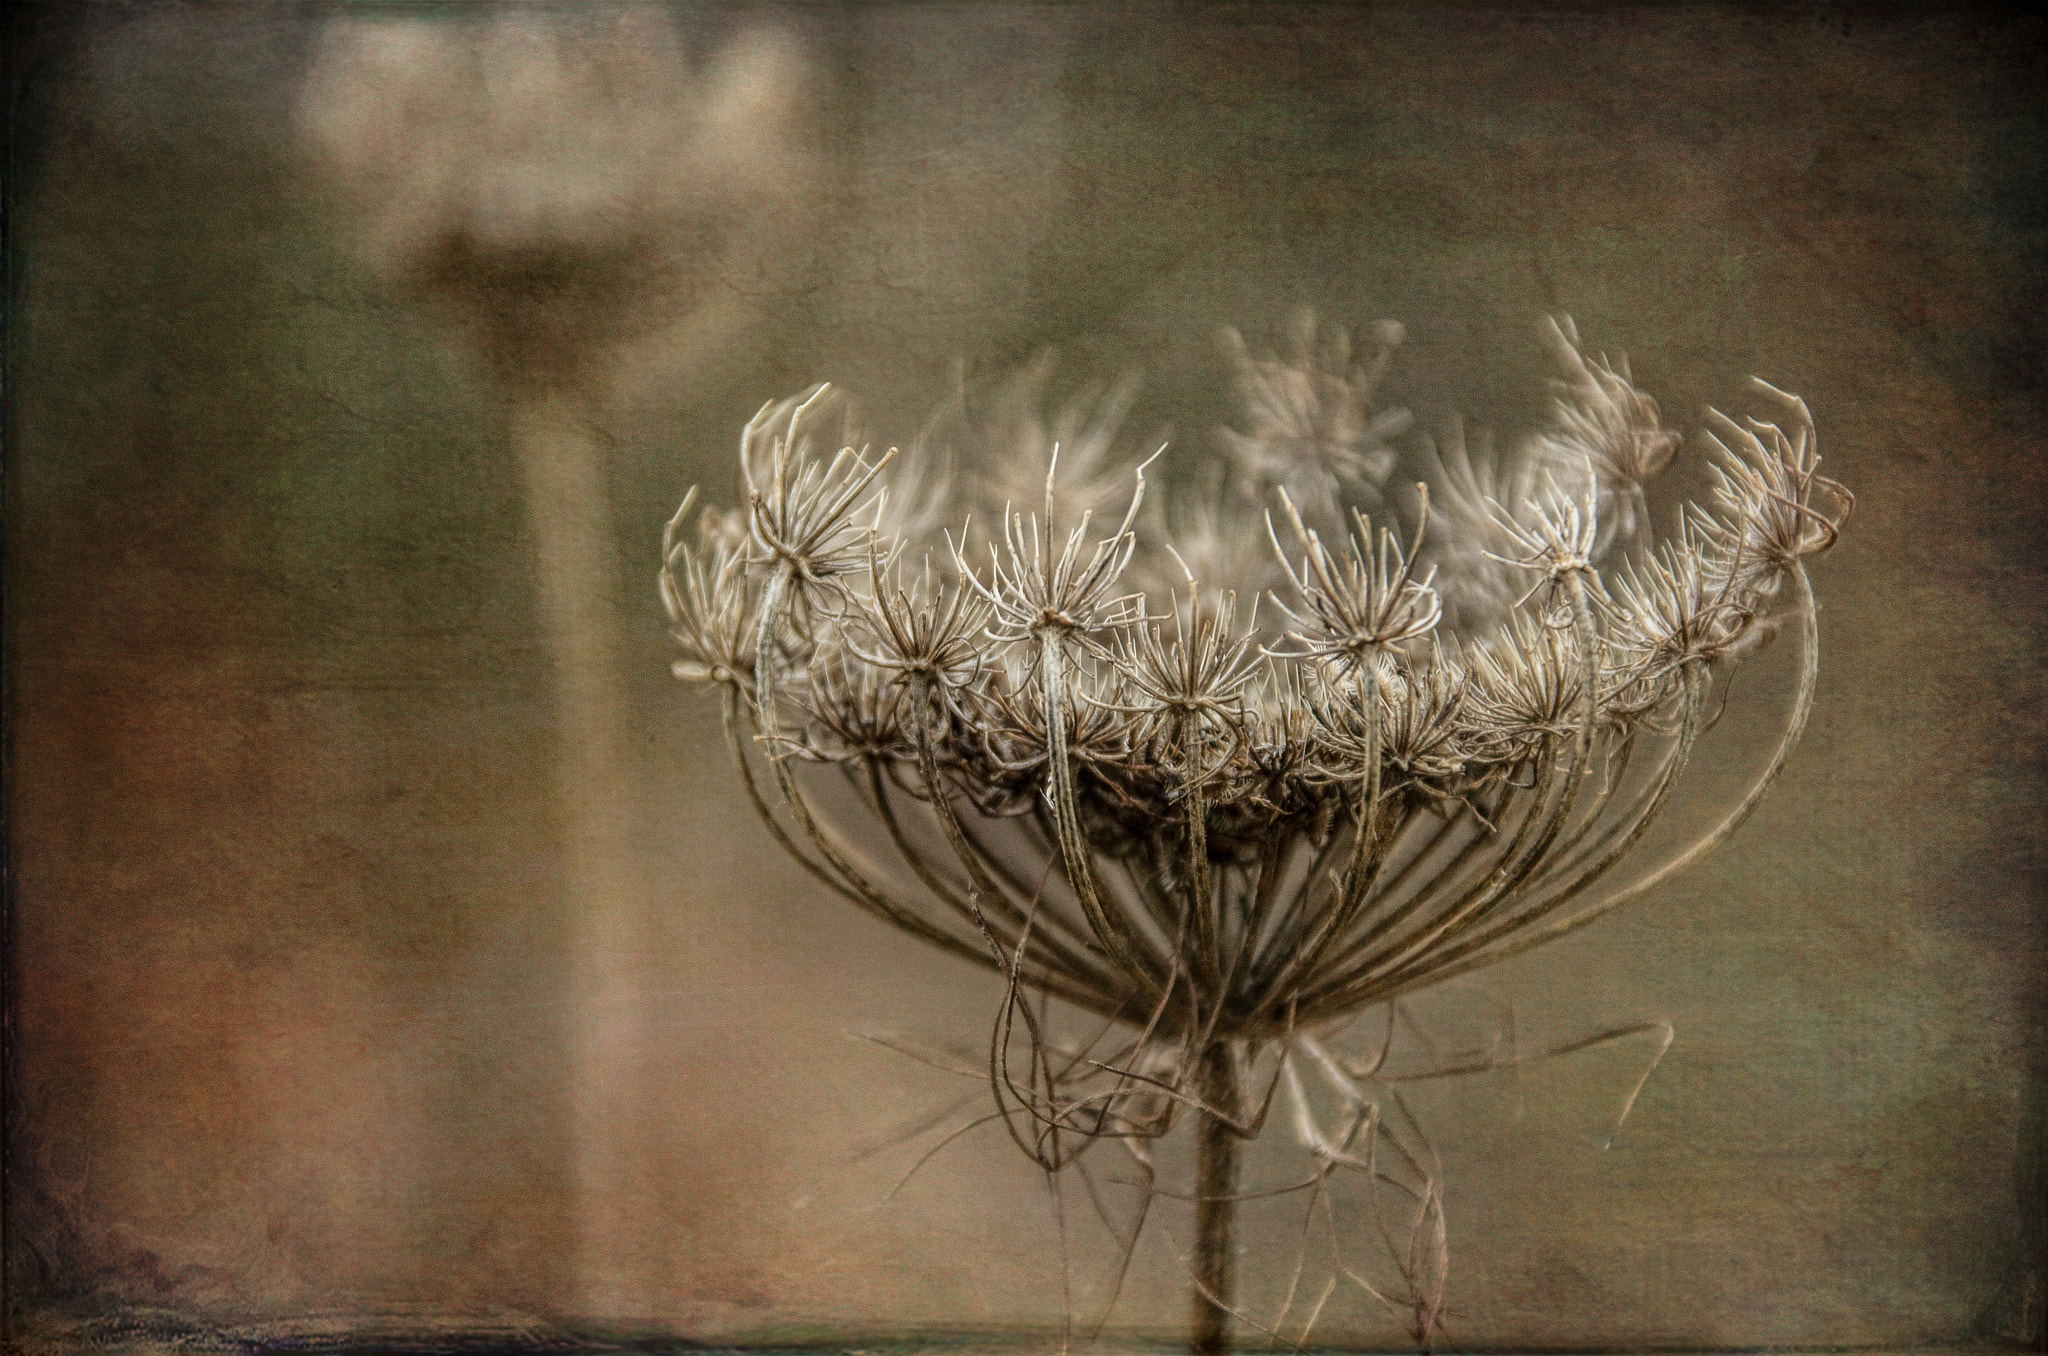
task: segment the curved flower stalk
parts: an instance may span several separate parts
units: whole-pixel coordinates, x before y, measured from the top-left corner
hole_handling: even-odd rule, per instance
[[[748,525],[706,514],[692,543],[681,511],[665,534],[662,591],[684,657],[677,675],[722,687],[737,774],[772,833],[819,880],[863,909],[1000,975],[1008,992],[992,1033],[987,1071],[998,1114],[1019,1146],[1050,1173],[1078,1165],[1093,1146],[1120,1143],[1150,1181],[1149,1143],[1191,1117],[1198,1142],[1190,1284],[1194,1350],[1222,1351],[1239,1312],[1229,1271],[1238,1143],[1259,1133],[1283,1089],[1305,1126],[1304,1074],[1355,1109],[1366,1102],[1325,1041],[1344,1021],[1565,934],[1669,878],[1735,832],[1784,765],[1814,700],[1818,628],[1803,561],[1833,544],[1852,500],[1822,476],[1807,407],[1770,387],[1783,422],[1715,420],[1712,497],[1659,544],[1631,502],[1677,446],[1622,367],[1582,358],[1567,326],[1551,326],[1568,372],[1555,422],[1509,463],[1426,447],[1413,520],[1366,517],[1380,482],[1341,501],[1351,528],[1335,548],[1303,507],[1359,478],[1357,441],[1298,447],[1260,506],[1224,482],[1199,523],[1221,543],[1262,524],[1271,555],[1253,580],[1202,578],[1142,514],[1150,460],[1136,464],[1104,522],[1062,503],[1062,454],[1047,447],[1041,512],[1006,511],[990,540],[913,544],[877,502],[884,459],[831,441],[823,388],[763,409],[741,443]],[[1732,669],[1764,629],[1784,622],[1801,636],[1798,691],[1770,766],[1709,831],[1650,865],[1619,874],[1670,803]],[[1393,1110],[1303,1136],[1327,1172],[1345,1165],[1399,1185],[1431,1247],[1396,1266],[1418,1342],[1440,1329],[1442,1212],[1435,1174]],[[843,771],[872,823],[833,823],[800,765]],[[1057,1036],[1047,999],[1093,1015],[1104,1035],[1078,1047]],[[1302,387],[1255,363],[1239,380],[1277,411]],[[1121,460],[1109,421],[1092,433],[1089,474]],[[1267,615],[1283,633],[1260,633],[1256,589],[1274,579]],[[1186,585],[1148,594],[1128,582],[1150,576]]]

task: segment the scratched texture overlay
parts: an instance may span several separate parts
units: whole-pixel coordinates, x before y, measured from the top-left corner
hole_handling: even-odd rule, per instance
[[[1591,929],[1418,1003],[1426,1028],[1478,1031],[1509,1007],[1530,1045],[1663,1020],[1676,1038],[1608,1148],[1614,1114],[1651,1052],[1639,1042],[1417,1088],[1412,1104],[1445,1166],[1450,1335],[1462,1348],[1879,1347],[2038,1341],[2042,1332],[2042,536],[2043,27],[1993,8],[1752,6],[751,7],[53,4],[11,14],[6,577],[9,1323],[28,1349],[481,1348],[882,1341],[945,1333],[1043,1348],[1098,1311],[1116,1250],[1070,1183],[1063,1236],[1044,1182],[996,1128],[926,1151],[985,1111],[985,1089],[858,1034],[979,1046],[1000,988],[829,897],[778,851],[736,790],[708,696],[674,683],[654,579],[660,528],[689,484],[733,504],[736,430],[760,403],[828,378],[858,394],[880,441],[908,437],[958,372],[996,375],[1055,347],[1054,391],[1144,366],[1133,431],[1168,430],[1166,478],[1198,471],[1230,409],[1215,331],[1271,335],[1304,303],[1333,325],[1406,324],[1386,393],[1427,425],[1524,429],[1544,412],[1542,316],[1569,313],[1594,349],[1621,350],[1693,450],[1708,404],[1743,411],[1751,373],[1805,395],[1856,510],[1837,551],[1818,562],[1823,676],[1813,725],[1773,794],[1732,843],[1686,877]],[[1684,792],[1700,821],[1755,774],[1788,691],[1786,644],[1759,657]],[[1182,1320],[1186,1207],[1160,1202],[1108,1331],[1169,1336]],[[1280,1196],[1243,1212],[1247,1296],[1277,1302],[1303,1223]],[[1323,1311],[1319,1345],[1400,1346],[1401,1326],[1347,1281]],[[1276,1115],[1248,1179],[1284,1185],[1309,1161]]]

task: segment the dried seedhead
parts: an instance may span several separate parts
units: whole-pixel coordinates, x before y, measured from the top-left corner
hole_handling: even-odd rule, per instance
[[[866,454],[821,387],[762,409],[741,440],[745,519],[703,514],[693,543],[680,510],[665,534],[662,594],[682,655],[677,674],[722,684],[737,771],[771,831],[823,884],[881,919],[996,972],[1006,988],[989,1060],[998,1113],[1021,1148],[1050,1172],[1076,1165],[1093,1144],[1123,1144],[1151,1181],[1147,1142],[1192,1118],[1202,1144],[1193,1286],[1198,1348],[1215,1351],[1232,1312],[1215,1239],[1228,1237],[1230,1143],[1258,1134],[1275,1094],[1313,1064],[1357,1113],[1347,1133],[1302,1130],[1324,1173],[1412,1141],[1317,1042],[1336,1025],[1574,930],[1687,866],[1735,831],[1783,765],[1813,702],[1817,632],[1803,562],[1833,544],[1852,500],[1819,471],[1806,405],[1764,386],[1788,413],[1777,423],[1715,419],[1712,502],[1683,511],[1675,536],[1650,541],[1642,489],[1678,448],[1623,363],[1584,358],[1567,323],[1547,333],[1565,371],[1552,421],[1503,458],[1458,431],[1419,444],[1412,538],[1375,524],[1402,421],[1368,407],[1399,332],[1383,327],[1366,362],[1303,314],[1282,357],[1253,360],[1233,334],[1225,342],[1247,427],[1223,438],[1228,461],[1161,519],[1144,517],[1148,466],[1120,443],[1128,382],[1042,419],[1043,364],[1006,391],[996,482],[1037,478],[1038,512],[1005,503],[990,536],[911,537],[942,515],[928,487],[914,512],[889,512],[884,457]],[[1789,722],[1766,772],[1709,832],[1624,886],[1608,880],[1667,807],[1733,663],[1777,626],[1798,630],[1803,658]],[[1413,1155],[1403,1173],[1417,1244],[1396,1266],[1417,1341],[1443,1330],[1442,1210],[1435,1172]],[[870,824],[829,823],[791,763],[836,763],[861,791]],[[1064,1044],[1052,1003],[1101,1024],[1096,1043]],[[877,846],[901,861],[901,880],[869,866]],[[761,794],[764,764],[781,798]]]
[[[884,496],[867,494],[895,452],[872,458],[850,446],[840,446],[828,461],[821,460],[815,442],[816,426],[829,408],[831,389],[822,383],[800,396],[764,406],[742,432],[740,464],[749,502],[749,531],[753,548],[751,563],[763,567],[785,562],[796,578],[816,586],[868,567],[872,560],[871,543]]]

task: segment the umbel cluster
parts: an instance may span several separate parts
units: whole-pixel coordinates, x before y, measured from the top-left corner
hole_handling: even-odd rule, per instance
[[[739,440],[745,506],[691,517],[695,491],[667,526],[660,583],[685,678],[721,688],[732,762],[768,830],[819,882],[883,920],[1009,980],[990,1060],[997,1102],[1020,1146],[1051,1170],[1099,1140],[1157,1137],[1189,1109],[1203,1120],[1195,1348],[1220,1350],[1228,1309],[1228,1138],[1256,1135],[1280,1073],[1261,1094],[1246,1076],[1264,1051],[1286,1058],[1342,1017],[1561,937],[1682,869],[1734,833],[1783,765],[1813,702],[1818,636],[1804,560],[1832,546],[1852,498],[1819,472],[1813,422],[1802,400],[1756,382],[1767,418],[1714,417],[1703,440],[1712,489],[1654,540],[1644,486],[1673,462],[1679,443],[1622,362],[1585,355],[1568,321],[1545,330],[1562,368],[1546,424],[1502,454],[1452,428],[1433,440],[1372,400],[1402,331],[1383,321],[1359,351],[1303,313],[1274,355],[1222,336],[1241,415],[1170,477],[1121,438],[1129,381],[1046,412],[1042,363],[980,401],[956,397],[902,453],[863,447],[842,401],[825,386],[763,407]],[[1778,748],[1753,787],[1696,838],[1618,871],[1659,816],[1721,706],[1730,665],[1782,628],[1799,633],[1798,683]],[[1097,1016],[1116,1043],[1076,1053],[1050,1039],[1032,991]]]

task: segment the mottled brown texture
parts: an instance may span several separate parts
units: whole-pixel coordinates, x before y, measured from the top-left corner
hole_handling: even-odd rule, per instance
[[[1176,459],[1206,458],[1229,399],[1212,332],[1278,325],[1299,301],[1356,327],[1392,315],[1409,329],[1386,392],[1428,422],[1461,405],[1476,425],[1524,426],[1542,398],[1538,317],[1568,310],[1592,345],[1623,349],[1676,428],[1759,373],[1809,399],[1832,473],[1859,493],[1852,529],[1818,568],[1824,658],[1814,727],[1770,800],[1728,848],[1656,897],[1483,978],[1519,1003],[1532,1041],[1661,1015],[1679,1036],[1611,1150],[1597,1148],[1639,1058],[1618,1050],[1428,1089],[1417,1102],[1447,1161],[1451,1335],[1458,1344],[1909,1345],[2040,1330],[2041,881],[2042,27],[1983,9],[868,8],[760,14],[799,54],[823,206],[761,219],[773,266],[718,284],[717,322],[647,341],[582,428],[603,456],[612,532],[590,547],[617,630],[632,822],[610,828],[640,890],[595,952],[565,870],[556,687],[509,400],[457,336],[366,264],[292,113],[323,11],[291,6],[51,7],[18,29],[6,525],[12,1035],[8,1289],[20,1315],[157,1309],[214,1322],[418,1312],[644,1322],[687,1336],[1056,1323],[1060,1265],[1042,1184],[997,1132],[968,1135],[882,1204],[924,1144],[856,1151],[971,1087],[843,1032],[868,1027],[978,1042],[999,998],[991,982],[822,896],[755,827],[723,766],[711,703],[672,685],[653,581],[659,527],[689,482],[727,487],[734,431],[760,401],[827,377],[862,392],[883,429],[909,431],[958,358],[992,371],[1057,342],[1066,373],[1152,370],[1133,425],[1174,424]],[[1120,1317],[1136,1326],[1178,1323],[1182,1277],[1156,1244],[1138,1258]],[[1280,1275],[1299,1218],[1245,1207],[1242,1284]],[[1400,1329],[1353,1295],[1325,1314],[1327,1340],[1392,1343]],[[1747,771],[1732,764],[1694,770],[1688,803],[1715,804]],[[1246,1160],[1248,1187],[1299,1167],[1272,1134]],[[684,17],[685,38],[716,45],[744,22]],[[1077,1278],[1108,1256],[1074,1211]]]

